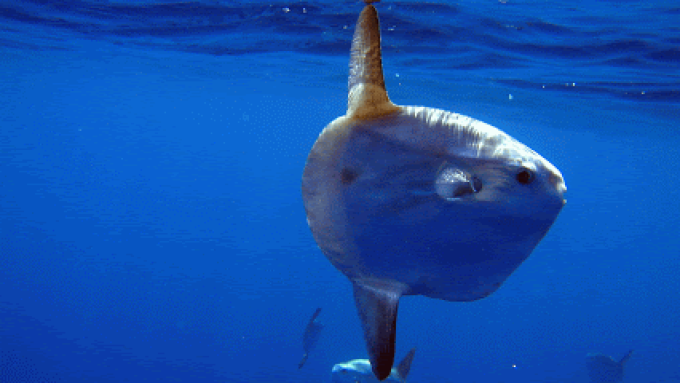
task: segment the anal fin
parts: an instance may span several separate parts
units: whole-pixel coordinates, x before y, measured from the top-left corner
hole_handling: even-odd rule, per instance
[[[404,289],[380,282],[373,282],[353,281],[355,302],[361,321],[370,361],[374,375],[380,380],[386,379],[390,374],[394,362],[397,314],[399,301]]]

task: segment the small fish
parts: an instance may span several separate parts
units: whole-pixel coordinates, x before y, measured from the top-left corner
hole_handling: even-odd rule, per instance
[[[302,195],[308,223],[316,242],[329,261],[351,281],[372,369],[378,380],[384,380],[390,375],[394,359],[397,311],[400,296],[419,295],[450,301],[473,301],[491,295],[531,253],[548,231],[565,203],[566,186],[559,170],[537,153],[493,126],[466,116],[434,108],[396,105],[388,98],[382,68],[381,43],[378,15],[374,5],[367,4],[359,17],[351,46],[348,103],[347,113],[325,126],[310,152],[302,176]]]
[[[304,365],[307,360],[309,353],[316,345],[321,334],[321,330],[323,329],[323,325],[318,321],[318,317],[321,311],[321,308],[317,308],[307,324],[305,331],[303,335],[303,349],[304,353],[302,358],[298,365],[298,368],[301,369]]]
[[[591,383],[613,383],[622,382],[624,374],[624,368],[626,363],[630,358],[634,350],[630,350],[621,360],[617,361],[609,356],[597,353],[591,353],[586,356],[586,365]]]
[[[370,361],[365,359],[356,359],[345,363],[336,364],[332,369],[332,383],[375,383],[378,381],[373,374]],[[385,381],[389,383],[405,383],[410,370],[415,353],[415,347],[409,351],[409,352],[399,364],[396,368],[392,368],[390,374]]]

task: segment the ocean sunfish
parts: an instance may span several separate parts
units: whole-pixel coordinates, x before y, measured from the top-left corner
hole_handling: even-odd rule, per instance
[[[348,105],[347,113],[326,126],[311,149],[302,175],[302,195],[308,223],[315,240],[329,261],[351,281],[373,371],[380,381],[389,376],[393,364],[398,303],[402,295],[419,295],[451,301],[473,301],[491,295],[530,254],[552,225],[563,206],[566,187],[561,173],[550,163],[534,151],[493,126],[463,115],[426,107],[394,105],[388,97],[383,76],[378,14],[374,6],[368,3],[359,17],[351,46]]]
[[[597,353],[589,353],[586,358],[586,366],[588,371],[588,375],[592,383],[613,383],[622,382],[623,378],[625,365],[632,355],[633,350],[630,350],[621,360],[617,361],[609,356]]]
[[[344,363],[340,363],[333,366],[332,371],[332,383],[375,383],[377,380],[372,371],[370,361],[365,359],[357,359]],[[390,374],[385,381],[389,383],[405,383],[415,354],[415,347],[409,351],[409,352],[399,364],[396,368],[392,368]]]
[[[320,337],[323,326],[318,319],[318,317],[321,311],[321,308],[317,308],[310,319],[305,329],[303,336],[303,349],[304,353],[302,358],[298,365],[299,369],[303,367],[308,358],[309,354],[316,345]]]

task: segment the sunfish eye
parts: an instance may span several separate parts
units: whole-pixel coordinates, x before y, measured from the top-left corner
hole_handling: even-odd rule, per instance
[[[523,168],[517,173],[516,178],[517,180],[520,184],[527,185],[534,181],[534,173],[530,170],[526,168]]]
[[[479,192],[482,188],[482,181],[478,178],[470,175],[455,167],[444,167],[437,175],[435,183],[435,190],[440,197],[448,201],[454,201],[471,194]]]

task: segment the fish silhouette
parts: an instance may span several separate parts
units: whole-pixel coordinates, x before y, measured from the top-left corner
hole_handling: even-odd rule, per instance
[[[591,383],[613,383],[622,382],[624,374],[624,368],[626,363],[630,358],[634,350],[630,350],[621,360],[617,361],[609,356],[597,353],[591,353],[586,356],[586,365]]]
[[[303,349],[304,353],[302,358],[298,365],[299,369],[303,367],[311,351],[316,345],[321,334],[321,330],[323,329],[323,325],[318,321],[318,317],[321,311],[321,308],[317,308],[310,319],[305,329],[303,336]]]
[[[347,362],[334,365],[332,369],[332,383],[372,383],[377,381],[372,371],[370,361],[365,359],[356,359]],[[412,348],[409,352],[401,361],[396,368],[392,368],[390,375],[386,378],[385,382],[390,383],[405,383],[408,376],[415,353],[416,348]]]
[[[495,127],[466,116],[433,108],[395,105],[388,97],[383,76],[378,14],[374,6],[368,3],[359,16],[351,47],[348,103],[347,113],[325,126],[310,152],[302,176],[302,192],[308,223],[316,242],[329,261],[351,281],[373,372],[380,381],[389,376],[394,360],[397,311],[400,296],[419,295],[451,301],[474,301],[492,294],[530,254],[552,225],[563,206],[566,187],[561,173],[540,155]]]

